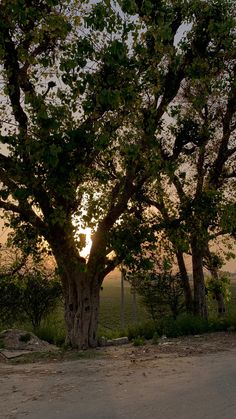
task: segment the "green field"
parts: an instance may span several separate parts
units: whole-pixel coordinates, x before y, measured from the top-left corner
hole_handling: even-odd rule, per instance
[[[118,329],[122,328],[121,299],[121,280],[119,271],[113,271],[105,280],[103,284],[103,288],[101,292],[100,305],[100,314],[99,323],[100,329],[106,329],[110,330]],[[126,282],[124,282],[124,326],[125,328],[131,324],[140,322],[147,319],[147,314],[143,306],[140,301],[140,297],[131,293],[130,285]]]
[[[121,313],[121,280],[119,271],[113,271],[105,280],[103,284],[103,290],[101,291],[99,327],[100,331],[109,332],[109,330],[116,330],[122,328]],[[139,296],[136,296],[136,311],[134,307],[133,296],[131,293],[130,286],[126,281],[125,283],[124,292],[125,296],[124,301],[124,321],[125,329],[129,326],[135,323],[139,323],[148,319],[148,315],[143,305]],[[232,297],[231,301],[227,304],[226,309],[227,313],[236,313],[236,279],[234,276],[231,281],[231,285]],[[217,307],[216,302],[211,302],[210,305],[211,316],[217,315]]]

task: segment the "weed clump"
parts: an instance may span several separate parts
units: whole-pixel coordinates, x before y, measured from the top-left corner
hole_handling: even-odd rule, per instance
[[[133,339],[133,346],[141,346],[145,345],[145,339],[141,336],[137,336],[137,337]]]
[[[25,343],[29,342],[31,339],[31,334],[29,333],[24,334],[19,336],[19,341]]]

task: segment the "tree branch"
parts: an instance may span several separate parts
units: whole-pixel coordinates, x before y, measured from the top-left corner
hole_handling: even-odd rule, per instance
[[[24,185],[27,189],[28,185],[24,182],[23,182],[16,168],[16,163],[9,156],[5,156],[0,153],[0,166],[3,166],[0,170],[0,180],[7,186],[11,189],[11,193],[19,187]],[[39,203],[41,208],[43,212],[46,217],[52,212],[52,210],[48,196],[48,195],[41,184],[39,179],[38,180],[30,173],[31,178],[31,182],[33,177],[34,177],[34,183],[32,182],[30,186],[35,197]]]
[[[229,158],[230,157],[235,153],[236,153],[236,147],[231,148],[233,149],[228,149],[228,154],[227,152]]]
[[[208,177],[209,184],[213,185],[217,189],[220,185],[220,178],[223,172],[224,166],[227,161],[229,157],[231,157],[236,150],[236,146],[232,149],[228,149],[228,146],[232,129],[231,131],[230,126],[231,122],[236,110],[236,86],[235,82],[236,76],[236,64],[234,68],[234,73],[232,81],[231,88],[228,98],[227,105],[225,113],[223,117],[223,133],[218,152],[217,156]]]
[[[20,70],[17,53],[14,43],[11,37],[9,27],[8,29],[5,22],[2,26],[2,31],[1,44],[3,51],[3,56],[4,68],[6,73],[7,81],[8,93],[12,107],[13,113],[15,118],[19,125],[20,131],[23,136],[27,133],[28,118],[21,105],[21,101],[20,82],[19,78]],[[0,19],[4,21],[4,17],[0,10]]]
[[[102,273],[102,276],[103,278],[111,272],[119,265],[121,264],[124,258],[123,256],[118,257],[117,255],[115,258],[111,260],[107,259],[106,264],[106,266]]]
[[[10,188],[11,192],[13,192],[16,188],[17,190],[18,184],[14,181],[13,181],[4,169],[0,168],[0,181],[6,186]]]
[[[236,170],[233,171],[225,174],[224,175],[224,179],[236,178]]]
[[[173,179],[173,183],[179,196],[181,202],[183,202],[187,199],[187,195],[186,195],[179,179],[177,175],[174,175]]]
[[[45,229],[45,226],[42,220],[36,214],[31,207],[27,204],[22,205],[24,204],[19,203],[19,205],[16,205],[12,203],[8,202],[6,202],[0,199],[0,208],[4,209],[4,210],[12,212],[21,215],[23,221],[28,222],[33,226],[37,228],[41,231]]]

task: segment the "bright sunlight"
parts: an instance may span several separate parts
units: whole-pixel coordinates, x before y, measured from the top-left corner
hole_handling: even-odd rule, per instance
[[[85,258],[89,255],[92,244],[91,233],[91,228],[87,227],[85,229],[81,229],[80,232],[81,234],[85,234],[86,238],[86,243],[85,247],[81,250],[80,255]]]

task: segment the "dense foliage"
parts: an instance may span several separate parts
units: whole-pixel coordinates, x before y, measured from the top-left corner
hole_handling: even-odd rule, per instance
[[[141,296],[147,310],[150,314],[153,320],[157,321],[165,317],[171,316],[175,319],[184,309],[183,288],[180,274],[173,274],[170,272],[164,272],[162,273],[152,273],[146,274],[143,278],[140,274],[136,279],[136,289]]]
[[[42,320],[47,314],[55,308],[62,296],[62,289],[61,284],[58,279],[33,268],[33,270],[23,275],[16,275],[10,278],[9,277],[1,278],[0,283],[0,321],[6,325],[12,325],[24,320],[25,321],[29,321],[34,328],[39,327]]]
[[[234,24],[234,4],[227,0],[208,1],[198,0],[188,1],[130,1],[44,0],[3,0],[0,5],[0,69],[3,103],[1,110],[2,129],[1,134],[0,172],[1,188],[0,206],[5,212],[9,225],[15,232],[15,244],[27,248],[45,249],[54,255],[63,287],[65,300],[65,315],[69,344],[81,348],[96,346],[100,288],[105,275],[121,262],[132,262],[132,257],[143,250],[143,244],[155,240],[154,230],[140,221],[140,212],[136,205],[138,193],[163,172],[172,173],[179,157],[186,156],[194,143],[194,155],[202,156],[202,147],[209,136],[199,137],[194,119],[184,123],[181,114],[174,112],[173,106],[181,108],[182,100],[180,93],[184,86],[196,90],[203,80],[209,87],[233,50]],[[93,231],[91,250],[86,261],[80,254],[84,242],[80,227],[91,227]],[[166,128],[168,112],[177,123],[173,154],[168,152],[169,145]],[[194,214],[202,202],[202,197],[196,197],[194,210],[188,218],[200,228],[194,229],[195,238],[201,234],[201,219]],[[205,133],[207,128],[202,121],[200,133]],[[188,202],[180,208],[187,211],[189,207]],[[225,129],[231,116],[227,114]],[[184,128],[179,130],[179,120]],[[200,294],[197,286],[194,294]]]

